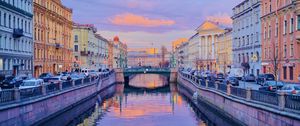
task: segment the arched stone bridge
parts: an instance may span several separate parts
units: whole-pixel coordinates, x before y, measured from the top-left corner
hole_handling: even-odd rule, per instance
[[[177,70],[174,68],[126,68],[124,69],[115,69],[117,77],[117,82],[122,83],[128,82],[130,77],[134,75],[141,74],[157,74],[162,75],[167,77],[170,82],[176,82],[177,78]]]

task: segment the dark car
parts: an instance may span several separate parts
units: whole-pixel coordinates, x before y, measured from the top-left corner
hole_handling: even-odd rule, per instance
[[[230,84],[234,86],[239,86],[239,82],[238,78],[234,77],[228,77],[225,82],[226,84]]]
[[[271,81],[267,81],[258,89],[264,91],[269,91],[273,92],[277,91],[277,90],[282,88],[284,85],[284,83],[282,82]]]
[[[43,82],[48,82],[49,78],[53,77],[54,76],[50,73],[42,73],[39,77],[39,79],[43,79],[45,81]]]
[[[261,74],[257,77],[256,82],[257,84],[264,85],[262,84],[266,81],[274,81],[275,79],[274,75],[272,74]]]
[[[23,81],[22,77],[8,76],[2,81],[1,86],[1,88],[4,89],[11,89],[17,87],[21,86],[20,85]]]
[[[217,73],[216,80],[216,81],[223,82],[225,78],[224,79],[224,74],[223,73],[219,73],[218,75]]]
[[[249,74],[250,75],[246,75],[244,78],[243,76],[243,81],[250,82],[255,82],[255,75],[253,74]]]

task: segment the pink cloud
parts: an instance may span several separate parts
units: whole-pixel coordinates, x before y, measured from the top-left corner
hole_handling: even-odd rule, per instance
[[[157,19],[151,19],[147,17],[142,16],[133,14],[131,13],[123,13],[125,14],[120,14],[115,16],[109,20],[112,24],[118,25],[133,26],[150,27],[166,26],[170,26],[175,24],[175,21],[171,20]]]
[[[206,19],[210,21],[217,22],[224,25],[232,25],[232,21],[233,22],[231,18],[228,14],[219,14],[212,16],[208,16]]]

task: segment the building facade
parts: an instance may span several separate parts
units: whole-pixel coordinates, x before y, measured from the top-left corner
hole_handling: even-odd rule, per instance
[[[245,74],[254,74],[256,77],[259,73],[260,75],[261,63],[261,36],[260,38],[261,32],[261,23],[260,19],[261,11],[260,6],[261,8],[261,1],[259,0],[245,0],[233,8],[233,13],[234,15],[232,16],[233,22],[233,34],[232,32],[233,40],[233,56],[234,58],[232,67],[241,68],[245,69],[244,70]]]
[[[197,32],[196,34],[194,34],[190,39],[189,37],[188,44],[189,42],[188,47],[188,65],[187,63],[188,68],[198,69],[197,68],[197,62],[199,58],[199,36]]]
[[[216,62],[217,64],[217,71],[224,74],[228,73],[230,69],[233,62],[232,51],[232,29],[225,29],[226,32],[217,36],[216,46],[217,56]]]
[[[72,22],[72,10],[66,7],[62,4],[60,0],[34,0],[34,60],[34,75],[37,76],[42,73],[47,72],[56,73],[64,71],[70,71],[72,67],[73,61],[73,57]]]
[[[282,81],[289,82],[299,82],[298,77],[300,73],[300,1],[296,0],[272,1],[266,0],[262,0],[262,7],[261,5],[262,15],[261,19],[262,25],[262,54],[263,52],[262,59],[262,73],[269,73],[273,74],[278,79]]]
[[[189,59],[188,52],[188,46],[189,48],[188,44],[190,43],[186,42],[183,43],[176,47],[175,52],[174,56],[175,55],[176,64],[178,67],[182,67],[187,68],[188,66],[188,57]]]
[[[107,68],[108,50],[108,40],[107,40],[100,35],[96,33],[97,29],[91,24],[75,24],[73,25],[74,45],[74,57],[75,59],[74,66],[78,66],[76,67],[81,69],[85,68],[97,70],[100,68]]]
[[[149,66],[155,67],[159,67],[160,65],[161,59],[161,55],[156,53],[149,53],[149,52],[145,50],[146,51],[138,50],[130,49],[130,51],[128,51],[128,66],[131,67]]]
[[[0,74],[10,75],[27,74],[33,74],[33,33],[32,29],[33,25],[33,14],[32,1],[30,0],[25,1],[21,0],[8,1],[1,0],[0,3]]]
[[[112,52],[113,56],[112,61],[112,68],[126,68],[127,66],[127,45],[125,43],[121,42],[118,36],[115,36],[112,42],[111,41],[112,45]]]
[[[223,28],[216,23],[209,21],[205,21],[201,26],[197,28],[198,35],[199,37],[198,42],[196,46],[199,51],[198,52],[198,58],[196,63],[197,65],[198,70],[214,72],[217,72],[217,61],[218,57],[217,53],[216,44],[217,37],[225,32],[224,28]]]

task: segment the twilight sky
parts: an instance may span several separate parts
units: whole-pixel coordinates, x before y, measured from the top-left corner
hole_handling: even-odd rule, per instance
[[[162,45],[171,46],[171,42],[181,37],[189,38],[195,33],[195,29],[206,19],[216,21],[228,26],[231,24],[230,16],[232,15],[232,8],[243,0],[61,0],[64,5],[73,9],[73,21],[82,24],[95,24],[100,34],[109,40],[118,35],[121,41],[126,43],[130,47],[134,48],[145,47],[158,47]]]

